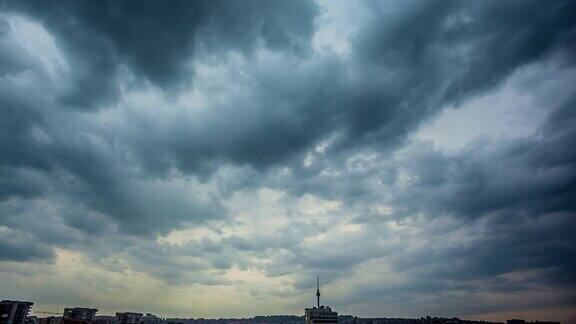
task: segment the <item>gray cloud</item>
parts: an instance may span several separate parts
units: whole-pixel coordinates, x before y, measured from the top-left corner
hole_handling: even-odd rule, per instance
[[[0,261],[35,261],[54,258],[55,255],[51,247],[34,241],[32,237],[28,234],[9,230],[7,231],[2,230],[0,233]]]
[[[135,3],[128,1],[103,1],[94,3],[71,1],[36,2],[4,1],[5,9],[23,13],[38,21],[57,36],[73,65],[75,74],[70,91],[61,96],[61,101],[80,110],[109,104],[119,96],[118,74],[120,65],[124,64],[153,83],[168,89],[187,81],[194,72],[185,65],[194,55],[198,46],[217,52],[220,48],[234,50],[250,54],[259,42],[272,50],[300,52],[307,50],[307,39],[313,34],[313,19],[317,12],[313,2],[276,2],[264,5],[254,1],[234,1],[230,2],[208,1],[145,2]]]
[[[95,265],[120,274],[136,269],[170,285],[243,286],[242,280],[230,279],[228,271],[257,271],[271,280],[289,279],[288,289],[268,290],[271,295],[295,298],[309,287],[316,273],[341,293],[340,306],[368,303],[395,302],[425,301],[442,292],[427,310],[452,300],[466,314],[484,293],[535,293],[557,289],[549,306],[571,305],[575,256],[574,219],[576,195],[574,94],[558,107],[537,85],[524,84],[520,92],[532,94],[549,116],[533,134],[514,138],[483,138],[453,153],[410,136],[440,112],[499,89],[517,71],[551,62],[567,71],[573,71],[576,4],[562,0],[544,6],[537,2],[403,2],[396,6],[380,3],[355,4],[364,16],[348,39],[349,54],[316,48],[319,15],[326,15],[326,8],[305,1],[151,2],[3,1],[0,32],[0,262],[54,262],[57,248],[83,252]],[[506,307],[536,307],[540,299],[502,305],[485,302],[478,308],[493,312]],[[18,18],[47,32],[30,41],[13,20]],[[30,50],[30,43],[51,44],[61,52],[40,54]],[[281,193],[281,198],[259,194],[264,189]],[[329,202],[338,206],[318,213]],[[49,60],[56,55],[62,67]]]
[[[329,57],[316,62],[300,63],[293,61],[294,69],[280,69],[270,66],[257,67],[251,71],[253,76],[249,81],[256,82],[259,90],[250,96],[233,97],[225,106],[217,106],[201,117],[202,126],[179,121],[174,129],[162,129],[160,133],[151,133],[161,141],[154,146],[155,139],[146,138],[142,155],[174,162],[179,168],[191,172],[207,172],[215,160],[250,165],[259,169],[297,159],[299,164],[301,154],[320,142],[335,136],[335,141],[328,149],[332,158],[366,147],[377,149],[398,145],[406,135],[424,120],[443,108],[496,86],[515,69],[551,53],[569,51],[570,44],[567,40],[574,33],[572,4],[560,3],[544,11],[539,10],[539,4],[514,3],[482,7],[474,4],[468,6],[447,2],[431,15],[429,5],[410,9],[427,18],[394,19],[391,26],[381,26],[379,22],[368,25],[357,37],[357,55],[350,61]],[[483,14],[469,22],[460,22],[455,17],[467,17],[477,10]],[[243,112],[237,122],[231,123],[225,116],[233,115],[238,108]],[[531,30],[517,33],[529,21]],[[403,36],[407,33],[417,35],[415,40]],[[550,20],[558,20],[558,24],[548,28]],[[494,16],[489,14],[495,10],[502,13]],[[502,46],[507,46],[506,50],[496,50]]]

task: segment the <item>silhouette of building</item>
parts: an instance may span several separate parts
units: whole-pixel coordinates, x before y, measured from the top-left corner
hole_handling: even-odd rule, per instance
[[[143,323],[144,318],[142,313],[124,312],[120,312],[115,314],[119,324],[138,324]]]
[[[508,324],[525,324],[526,322],[525,320],[519,319],[510,319],[505,322]]]
[[[317,277],[317,290],[316,294],[317,300],[317,307],[305,308],[305,320],[306,324],[323,323],[338,323],[338,312],[332,311],[330,307],[321,305],[320,302],[320,296],[321,296],[319,288],[319,277]]]
[[[62,320],[62,317],[53,316],[49,316],[49,317],[39,319],[39,324],[60,324]]]
[[[64,308],[63,319],[64,321],[69,323],[76,322],[85,322],[92,321],[96,315],[98,310],[93,308],[74,307],[74,308]]]
[[[506,321],[507,324],[560,324],[560,322],[542,321],[538,321],[538,320],[534,322],[526,322],[525,320],[519,319],[511,319]]]
[[[146,314],[145,316],[144,316],[142,321],[146,324],[160,324],[163,322],[161,318],[153,314],[147,313]]]
[[[0,301],[0,324],[25,324],[28,315],[31,307],[33,304],[32,302],[5,300]]]
[[[60,324],[89,324],[93,321],[98,310],[93,308],[75,307],[71,308],[65,308],[62,319]]]
[[[95,316],[93,320],[92,319],[91,324],[118,324],[118,320],[117,320],[116,316],[100,315],[99,316]]]
[[[25,323],[26,324],[39,324],[39,318],[36,316],[27,316]]]

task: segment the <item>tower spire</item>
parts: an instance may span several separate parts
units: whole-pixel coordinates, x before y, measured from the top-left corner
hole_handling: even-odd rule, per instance
[[[320,295],[319,284],[319,276],[317,276],[317,290],[316,294],[317,298],[317,305],[319,309],[320,307],[320,297],[321,293]]]

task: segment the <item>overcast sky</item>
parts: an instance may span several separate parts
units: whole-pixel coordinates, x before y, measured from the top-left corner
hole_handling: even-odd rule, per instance
[[[390,317],[451,316],[500,320],[513,318],[576,321],[576,1],[172,1],[23,1],[0,0],[0,298],[31,300],[36,311],[55,311],[66,306],[95,306],[101,314],[123,311],[151,312],[164,316],[206,317],[299,314],[315,303],[315,277],[320,274],[323,302],[343,314]]]

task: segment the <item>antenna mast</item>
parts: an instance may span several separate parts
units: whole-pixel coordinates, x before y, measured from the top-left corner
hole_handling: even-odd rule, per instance
[[[317,303],[319,309],[320,307],[320,294],[321,296],[319,289],[319,276],[317,276],[317,290],[316,294],[317,298]]]

